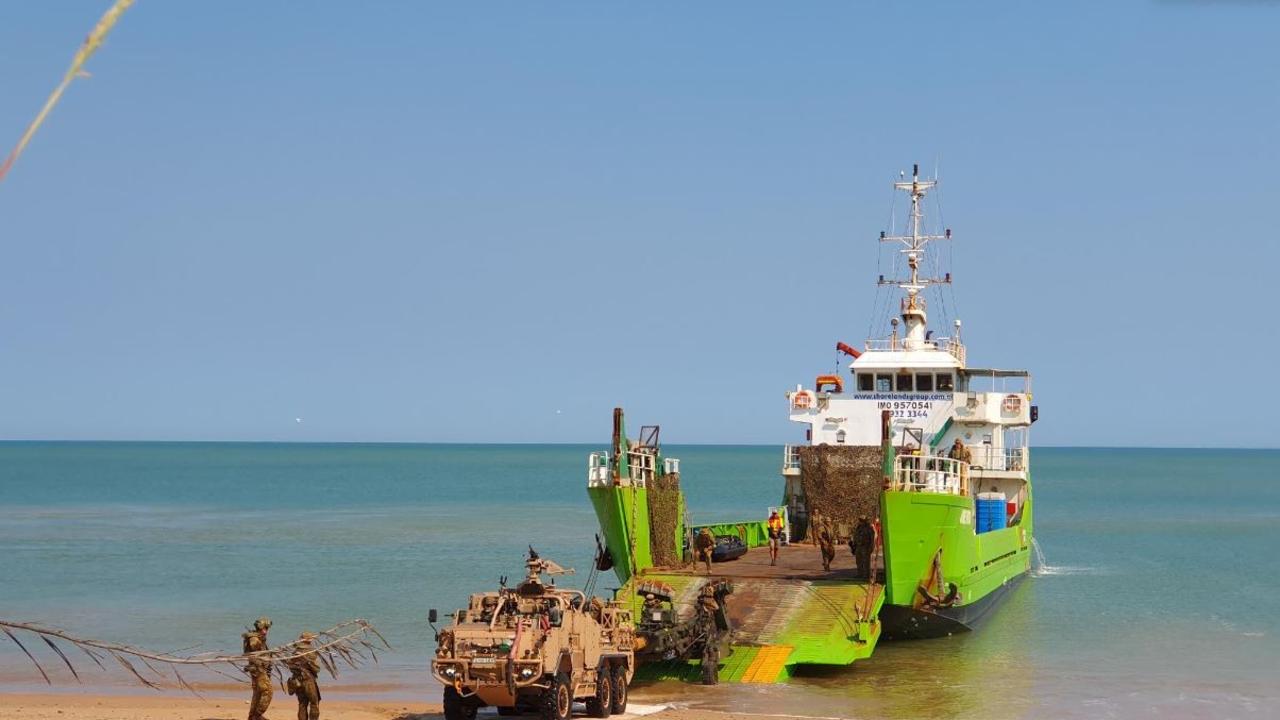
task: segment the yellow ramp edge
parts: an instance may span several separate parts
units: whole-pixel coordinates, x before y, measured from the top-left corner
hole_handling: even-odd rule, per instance
[[[782,674],[786,666],[786,662],[794,647],[782,645],[767,645],[760,648],[756,656],[741,677],[741,682],[748,683],[775,683]]]

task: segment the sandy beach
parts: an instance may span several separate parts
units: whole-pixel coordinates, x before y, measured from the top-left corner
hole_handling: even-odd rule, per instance
[[[0,693],[0,719],[43,720],[240,720],[247,715],[247,699],[243,697],[220,696],[199,698],[188,695],[138,696],[76,694],[16,694]],[[440,705],[414,702],[339,700],[324,700],[321,706],[322,717],[331,720],[443,720]],[[622,720],[643,717],[665,720],[746,720],[753,715],[681,708],[671,708],[661,705],[632,703],[631,712],[613,717]],[[274,720],[294,717],[297,703],[290,697],[277,695],[267,715]],[[482,710],[480,718],[498,716]],[[574,718],[585,717],[579,710]]]

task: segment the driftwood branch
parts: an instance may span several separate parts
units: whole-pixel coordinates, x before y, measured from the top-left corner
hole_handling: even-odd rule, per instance
[[[19,637],[24,633],[41,639],[68,668],[78,682],[82,678],[59,643],[78,648],[104,671],[103,659],[112,659],[141,684],[157,690],[172,679],[177,686],[195,693],[194,687],[178,672],[182,667],[203,667],[242,683],[244,679],[226,672],[229,667],[242,672],[250,661],[267,662],[280,678],[291,661],[310,656],[316,657],[331,676],[336,678],[341,666],[354,669],[367,662],[377,663],[376,648],[390,649],[390,645],[370,622],[355,618],[316,634],[309,644],[295,641],[257,652],[233,654],[204,653],[189,655],[148,651],[134,646],[80,637],[61,629],[37,624],[0,620],[0,629],[29,659],[46,682],[52,685],[52,680],[36,656]]]

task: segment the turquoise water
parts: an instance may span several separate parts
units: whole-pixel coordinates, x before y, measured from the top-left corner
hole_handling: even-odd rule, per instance
[[[243,626],[262,613],[274,617],[276,640],[355,616],[371,619],[396,647],[376,669],[346,677],[348,683],[389,683],[395,695],[435,697],[423,670],[431,643],[426,610],[451,608],[505,574],[517,574],[526,544],[570,567],[589,568],[595,524],[584,490],[588,446],[338,445],[87,443],[2,443],[0,447],[0,618],[45,621],[90,635],[160,649],[235,649]],[[1178,717],[1269,715],[1280,698],[1280,559],[1280,451],[1042,449],[1034,452],[1037,535],[1048,564],[1016,589],[993,623],[979,632],[946,639],[883,645],[872,660],[853,669],[808,675],[787,686],[652,687],[646,693],[711,707],[849,717],[971,716]],[[699,521],[756,517],[780,496],[780,447],[669,446],[666,453],[680,458],[691,509]],[[33,688],[34,673],[13,645],[0,642],[0,688]],[[93,670],[90,682],[110,686],[125,679]]]

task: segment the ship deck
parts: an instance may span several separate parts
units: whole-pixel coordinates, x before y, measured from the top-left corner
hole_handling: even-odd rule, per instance
[[[844,580],[863,583],[868,581],[856,577],[854,560],[847,545],[837,545],[836,554],[829,571],[823,569],[819,548],[809,544],[793,544],[779,548],[778,564],[771,565],[768,547],[751,548],[743,557],[730,561],[713,563],[711,576],[732,579]],[[677,575],[705,575],[705,565],[700,563],[695,567],[691,566],[679,569],[655,569],[648,572]],[[883,570],[882,564],[877,557],[873,564],[877,571]]]

